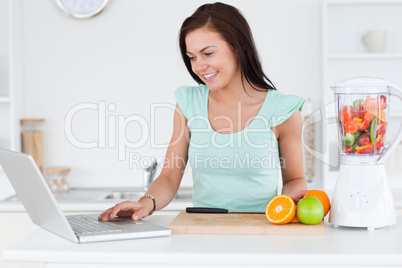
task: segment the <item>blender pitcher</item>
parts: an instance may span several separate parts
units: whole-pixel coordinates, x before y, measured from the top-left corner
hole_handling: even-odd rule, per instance
[[[331,210],[329,221],[335,226],[366,227],[369,231],[396,223],[396,217],[394,204],[391,191],[387,182],[384,165],[386,159],[399,143],[402,136],[402,124],[393,140],[386,148],[385,141],[389,124],[388,117],[390,106],[389,100],[391,95],[395,96],[402,100],[402,93],[397,86],[383,79],[368,77],[358,77],[340,81],[331,87],[335,94],[340,156],[341,161],[340,169],[332,200]]]

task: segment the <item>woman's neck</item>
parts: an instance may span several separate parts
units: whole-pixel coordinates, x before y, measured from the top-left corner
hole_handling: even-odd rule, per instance
[[[236,103],[240,102],[245,103],[258,101],[258,99],[265,97],[266,93],[263,89],[258,89],[258,91],[252,87],[245,81],[244,87],[240,84],[235,86],[224,88],[220,90],[210,92],[210,96],[214,98],[217,101],[221,103]]]

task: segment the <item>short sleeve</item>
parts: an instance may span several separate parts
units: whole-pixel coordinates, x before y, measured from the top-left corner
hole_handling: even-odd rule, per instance
[[[277,126],[281,124],[285,121],[297,110],[301,111],[305,100],[301,97],[294,95],[283,95],[280,102],[278,109],[273,118],[272,117],[271,127],[273,127]]]
[[[191,100],[191,87],[186,86],[182,86],[175,90],[174,95],[179,106],[184,116],[188,119],[188,110],[189,104]]]

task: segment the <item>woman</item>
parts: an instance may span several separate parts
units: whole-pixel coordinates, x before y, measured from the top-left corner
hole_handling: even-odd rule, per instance
[[[178,190],[187,162],[190,162],[193,172],[193,205],[199,207],[218,207],[236,211],[263,211],[270,200],[277,195],[279,170],[281,169],[283,186],[282,193],[290,196],[297,202],[305,193],[307,188],[304,176],[301,142],[302,123],[300,113],[304,101],[301,97],[283,95],[277,91],[269,79],[263,73],[250,29],[245,19],[236,8],[222,3],[204,4],[190,17],[185,20],[180,31],[179,42],[182,56],[189,73],[200,86],[196,87],[183,86],[175,91],[177,103],[174,118],[174,131],[166,155],[165,162],[159,177],[152,183],[145,195],[137,202],[126,201],[116,205],[101,214],[98,220],[105,221],[116,216],[131,216],[133,220],[141,219],[168,205]]]

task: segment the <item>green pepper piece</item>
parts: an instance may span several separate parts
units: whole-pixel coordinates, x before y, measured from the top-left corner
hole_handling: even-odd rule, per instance
[[[352,146],[354,144],[355,140],[355,138],[353,134],[347,133],[346,132],[345,136],[343,136],[344,145],[347,146]]]
[[[362,132],[361,131],[357,131],[354,135],[353,133],[354,139],[356,142],[360,136]]]
[[[370,130],[370,139],[373,144],[375,144],[377,128],[377,124],[378,120],[376,117],[371,121]]]
[[[351,153],[354,153],[356,147],[359,145],[357,141],[352,147],[351,149]]]
[[[342,138],[345,147],[346,146],[351,146],[355,144],[362,132],[360,131],[358,131],[354,134],[346,133]]]
[[[363,105],[364,104],[364,100],[362,99],[356,99],[353,103],[353,107],[358,107]]]

